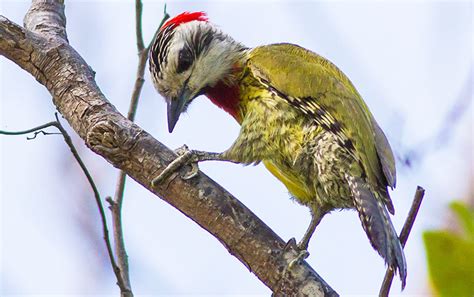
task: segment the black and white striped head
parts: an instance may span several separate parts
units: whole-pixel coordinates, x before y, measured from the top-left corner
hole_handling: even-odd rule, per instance
[[[150,69],[153,83],[158,92],[165,98],[168,106],[168,128],[171,133],[181,113],[185,111],[190,102],[199,95],[205,93],[206,88],[215,86],[220,81],[229,80],[234,66],[241,57],[244,47],[210,23],[209,23],[204,12],[185,12],[167,21],[160,29],[151,47],[149,55]]]

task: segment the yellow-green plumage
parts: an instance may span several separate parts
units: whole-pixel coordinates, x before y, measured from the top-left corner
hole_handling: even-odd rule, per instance
[[[239,115],[241,132],[231,148],[223,153],[223,159],[249,164],[263,162],[270,172],[283,182],[296,200],[311,208],[314,222],[306,233],[311,235],[322,216],[333,209],[353,208],[357,209],[363,226],[373,246],[385,259],[388,264],[399,270],[404,281],[406,274],[406,265],[402,250],[386,209],[393,213],[393,208],[387,189],[395,186],[395,167],[393,155],[388,142],[361,97],[347,77],[333,64],[319,55],[297,46],[289,44],[276,44],[256,48],[249,51],[242,64],[238,84],[240,92]]]
[[[285,183],[292,194],[303,203],[315,198],[314,189],[305,183],[306,173],[293,166],[305,145],[318,135],[327,131],[319,123],[324,122],[328,128],[335,122],[340,123],[341,131],[335,134],[342,144],[349,139],[355,148],[350,153],[354,158],[354,168],[347,168],[360,175],[360,170],[357,166],[362,165],[369,181],[375,185],[384,183],[384,178],[376,150],[371,115],[362,99],[346,76],[329,61],[300,47],[288,43],[258,47],[250,51],[242,75],[240,85],[242,129],[239,138],[227,154],[234,155],[245,163],[263,161],[269,170]],[[315,118],[319,111],[325,111],[320,120]],[[289,99],[295,101],[295,105],[288,103]],[[277,91],[272,92],[269,86]],[[277,94],[282,93],[285,98]]]

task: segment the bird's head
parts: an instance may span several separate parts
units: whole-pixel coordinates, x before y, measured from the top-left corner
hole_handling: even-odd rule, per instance
[[[209,22],[204,12],[185,12],[168,20],[160,29],[150,49],[149,57],[150,71],[155,88],[165,99],[167,103],[168,129],[171,133],[181,113],[185,111],[190,102],[199,95],[205,93],[207,88],[213,87],[220,81],[227,83],[231,80],[233,69],[237,61],[241,58],[244,47],[225,34]]]

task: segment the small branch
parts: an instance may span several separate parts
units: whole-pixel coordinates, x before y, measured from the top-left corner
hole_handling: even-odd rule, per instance
[[[21,131],[14,131],[16,132],[10,131],[6,131],[0,130],[0,134],[3,135],[23,135],[35,132],[39,130],[45,129],[52,126],[55,126],[57,122],[55,121],[53,121],[30,129]]]
[[[113,231],[115,246],[115,251],[117,259],[125,285],[129,292],[129,296],[133,296],[130,279],[128,257],[126,251],[121,218],[121,213],[123,202],[126,177],[125,171],[121,170],[118,177],[117,184],[113,201],[111,198],[106,200],[109,202],[113,221]],[[136,16],[136,28],[137,48],[139,59],[134,87],[133,89],[128,112],[127,117],[130,121],[134,121],[142,88],[144,83],[144,74],[148,55],[149,47],[145,48],[144,45],[142,29],[142,14],[143,6],[141,0],[135,0]],[[166,4],[165,6],[164,16],[159,27],[160,28],[163,23],[169,16],[166,12]]]
[[[36,139],[37,135],[41,134],[46,136],[47,135],[59,135],[62,133],[46,132],[42,130],[34,132],[33,136],[29,137],[27,137],[27,140],[32,140]]]
[[[115,194],[115,199],[108,197],[109,207],[111,211],[112,215],[113,227],[113,231],[115,251],[122,278],[123,278],[125,285],[129,292],[129,296],[133,296],[130,280],[129,274],[128,257],[125,246],[121,217],[121,211],[123,202],[123,198],[126,176],[125,171],[120,171]]]
[[[117,259],[121,274],[126,290],[121,290],[121,297],[130,297],[134,296],[131,287],[129,275],[128,261],[128,257],[126,251],[124,241],[122,224],[121,217],[121,204],[119,205],[110,197],[106,197],[106,200],[109,204],[109,209],[111,210],[113,222],[113,233],[115,245],[115,250]],[[123,183],[118,182],[123,186],[125,181],[125,173],[123,176],[124,180]]]
[[[143,5],[141,0],[136,0],[135,2],[135,6],[136,18],[135,16],[136,24],[135,22],[136,28],[136,29],[137,49],[139,53],[144,49],[144,44],[142,30],[142,15]]]
[[[399,237],[402,247],[406,247],[405,246],[414,223],[420,207],[424,196],[425,191],[422,187],[418,186],[407,218],[401,231]],[[386,272],[379,294],[378,295],[383,297],[388,296],[394,275],[394,271],[389,267]]]
[[[11,132],[13,131],[4,131],[0,130],[0,134],[7,135],[22,135],[32,133],[34,133],[34,137],[27,137],[28,140],[34,139],[40,132],[45,135],[58,134],[62,134],[65,142],[70,149],[73,155],[87,179],[93,191],[96,203],[98,208],[102,223],[103,231],[103,238],[105,242],[111,265],[117,278],[117,283],[121,290],[122,291],[126,291],[122,278],[120,274],[120,269],[117,265],[114,258],[111,245],[109,238],[109,233],[105,213],[99,193],[94,181],[87,168],[80,157],[69,135],[60,122],[57,113],[55,113],[56,120],[27,130]],[[42,130],[49,127],[56,127],[61,133],[49,133]]]
[[[402,229],[399,237],[401,242],[402,246],[405,247],[407,241],[415,220],[424,197],[425,192],[424,188],[418,186],[416,190],[415,196],[412,203],[407,219]]]

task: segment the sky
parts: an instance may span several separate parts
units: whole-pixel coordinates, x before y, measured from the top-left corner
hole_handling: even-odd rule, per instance
[[[430,294],[422,236],[424,230],[446,227],[449,218],[446,208],[449,201],[465,197],[473,178],[472,35],[472,3],[449,1],[364,2],[266,1],[168,1],[168,11],[172,16],[184,11],[206,11],[210,20],[235,39],[250,47],[279,42],[291,42],[315,51],[335,63],[353,82],[386,134],[396,154],[402,156],[411,150],[427,151],[409,167],[398,164],[398,186],[391,194],[397,213],[392,219],[396,229],[400,230],[408,212],[416,186],[421,184],[426,190],[426,196],[405,250],[408,266],[407,288],[401,293],[399,279],[394,280],[392,294],[406,296]],[[97,210],[88,184],[60,136],[50,135],[28,141],[25,136],[0,136],[0,295],[116,295],[118,291],[113,274],[106,259]],[[131,180],[127,180],[123,220],[133,290],[136,295],[249,295],[268,296],[271,292],[212,236],[178,211]],[[124,115],[127,111],[137,65],[134,25],[134,5],[132,1],[66,1],[67,31],[70,43],[96,72],[97,83],[106,96]],[[385,270],[383,261],[371,247],[355,211],[335,211],[323,219],[310,243],[308,263],[341,295],[377,295]],[[261,166],[251,167],[215,162],[200,163],[200,168],[239,199],[285,240],[302,237],[310,220],[309,210],[291,200],[285,187]],[[191,148],[210,151],[222,151],[229,147],[240,131],[234,120],[203,97],[198,99],[181,118],[172,135],[167,130],[165,103],[153,88],[147,72],[136,120],[138,124],[171,149],[186,143]],[[55,108],[46,89],[20,68],[2,57],[0,61],[0,130],[23,130],[53,120]],[[87,149],[79,138],[68,127],[84,161],[90,170],[103,197],[113,195],[118,171],[107,162]],[[163,1],[144,1],[143,28],[145,41],[149,42],[162,17]],[[20,25],[30,2],[7,1],[0,2],[0,13]],[[460,101],[467,102],[458,121],[445,120],[454,104]],[[430,150],[426,142],[447,125],[448,131],[441,136],[438,148]]]

